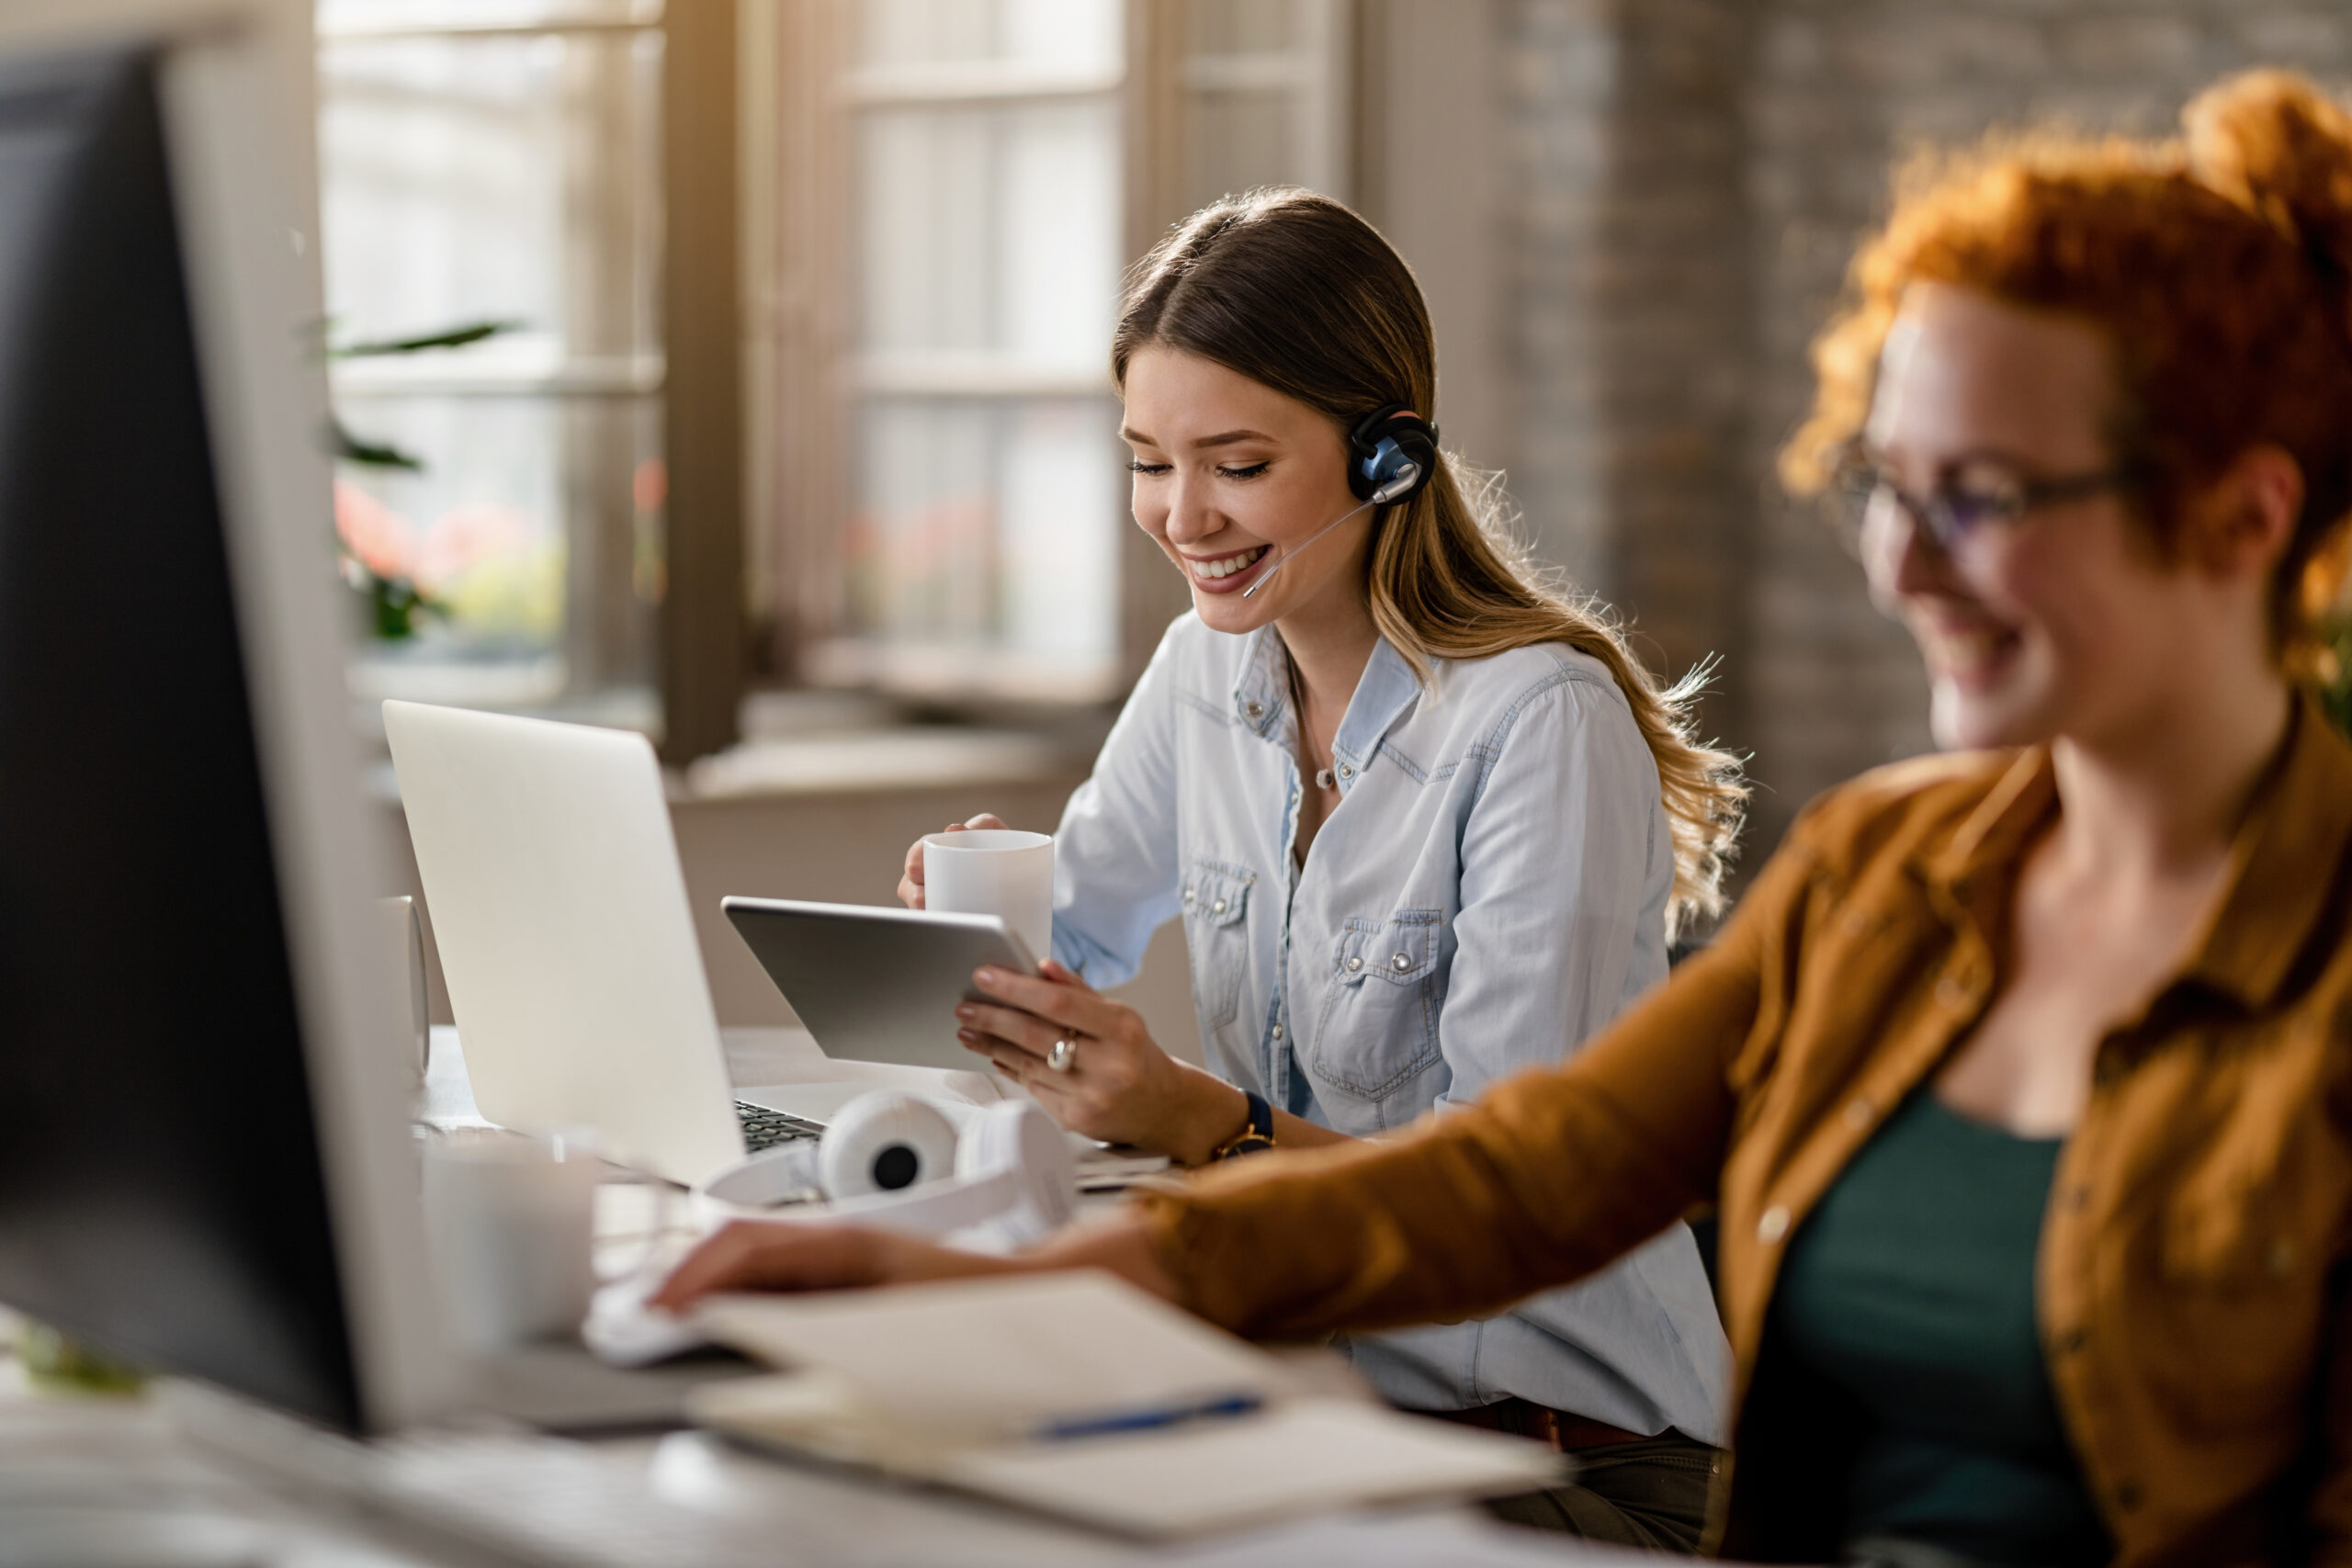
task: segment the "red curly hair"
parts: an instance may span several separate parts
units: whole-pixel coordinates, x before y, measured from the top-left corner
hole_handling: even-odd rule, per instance
[[[2273,633],[2290,666],[2305,661],[2311,617],[2335,594],[2344,564],[2343,526],[2352,508],[2352,117],[2299,74],[2267,70],[2234,76],[2208,89],[2183,110],[2184,137],[2174,141],[2088,140],[2047,132],[1997,138],[1971,152],[1923,160],[1898,175],[1895,208],[1884,229],[1862,246],[1851,271],[1852,301],[1814,344],[1817,394],[1812,413],[1781,454],[1781,475],[1794,492],[1818,492],[1841,450],[1864,426],[1883,344],[1908,284],[1935,280],[2083,320],[2102,331],[2112,354],[2118,392],[2108,421],[2116,457],[2147,477],[2142,509],[2160,546],[2169,545],[2179,498],[2213,480],[2251,446],[2275,445],[2300,464],[2305,488],[2303,511],[2275,579]]]

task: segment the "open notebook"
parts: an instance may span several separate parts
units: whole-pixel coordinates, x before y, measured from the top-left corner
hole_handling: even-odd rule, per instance
[[[713,1299],[696,1319],[714,1337],[786,1371],[774,1377],[705,1386],[689,1404],[695,1420],[750,1440],[966,1490],[1136,1537],[1161,1538],[1223,1529],[1343,1506],[1521,1492],[1564,1481],[1567,1462],[1532,1443],[1406,1416],[1371,1404],[1303,1394],[1277,1359],[1102,1273],[1076,1272],[965,1280],[883,1292]]]

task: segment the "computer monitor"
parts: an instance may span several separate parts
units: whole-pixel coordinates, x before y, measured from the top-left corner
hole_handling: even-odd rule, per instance
[[[384,1431],[439,1408],[447,1366],[429,1297],[389,975],[375,958],[359,745],[344,695],[329,526],[323,378],[310,335],[319,319],[305,96],[288,91],[308,33],[287,0],[208,0],[197,6],[15,0],[0,24],[0,1302],[136,1362],[184,1373],[345,1432]]]

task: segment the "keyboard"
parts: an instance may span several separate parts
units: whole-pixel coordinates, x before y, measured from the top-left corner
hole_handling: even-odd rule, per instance
[[[820,1124],[803,1118],[739,1100],[735,1107],[741,1122],[747,1153],[756,1153],[793,1140],[818,1138],[824,1131]]]

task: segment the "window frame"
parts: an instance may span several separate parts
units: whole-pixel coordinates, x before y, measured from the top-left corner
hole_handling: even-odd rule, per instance
[[[336,390],[360,396],[496,396],[566,401],[594,399],[650,400],[655,407],[668,490],[662,512],[664,585],[654,613],[654,674],[660,710],[650,717],[667,760],[679,763],[723,750],[736,740],[745,671],[742,313],[740,309],[736,0],[669,0],[642,16],[472,23],[458,20],[313,26],[314,47],[402,39],[654,36],[661,39],[659,158],[651,197],[661,217],[654,268],[662,344],[655,353],[571,356],[543,374],[518,374],[511,367],[455,358],[432,364],[374,363],[337,367]],[[560,708],[614,709],[613,693],[593,689],[602,673],[581,657],[580,604],[569,602],[565,640],[570,676]],[[562,519],[570,539],[578,518]]]
[[[854,0],[757,0],[759,47],[746,52],[761,80],[747,89],[747,190],[753,431],[751,598],[763,676],[781,684],[849,684],[961,711],[1042,697],[978,679],[945,687],[874,660],[860,665],[841,656],[841,540],[851,503],[851,432],[858,395],[873,390],[964,395],[1109,395],[1107,374],[989,381],[977,355],[925,355],[861,360],[854,346],[849,261],[854,195],[849,165],[853,118],[858,108],[884,105],[1035,101],[1114,95],[1122,145],[1121,243],[1132,260],[1191,209],[1189,141],[1201,96],[1217,91],[1298,91],[1319,187],[1346,200],[1357,162],[1355,0],[1291,0],[1307,18],[1303,44],[1281,55],[1201,55],[1190,51],[1191,0],[1125,0],[1125,68],[1115,73],[936,66],[854,69],[847,59]],[[1117,552],[1117,655],[1103,688],[1045,702],[1085,705],[1121,698],[1148,662],[1167,623],[1190,604],[1187,588],[1148,537],[1126,526]]]

